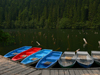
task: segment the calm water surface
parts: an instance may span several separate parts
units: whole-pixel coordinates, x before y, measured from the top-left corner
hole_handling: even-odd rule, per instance
[[[5,29],[7,30],[2,30],[9,33],[16,38],[14,38],[15,40],[15,44],[12,44],[8,46],[1,46],[0,49],[0,54],[3,55],[12,50],[23,46],[28,46],[39,47],[41,47],[37,45],[36,41],[38,41],[41,45],[42,48],[51,49],[53,49],[55,51],[63,51],[61,52],[68,51],[75,51],[80,48],[80,51],[89,51],[87,52],[91,53],[91,50],[100,50],[98,41],[100,41],[100,31],[98,30],[61,30],[57,29],[59,30],[55,29],[57,30],[53,29],[49,30],[41,29],[42,30],[38,29],[39,30],[31,29]],[[88,44],[84,46],[84,43],[83,38],[87,38],[86,39],[88,43]]]

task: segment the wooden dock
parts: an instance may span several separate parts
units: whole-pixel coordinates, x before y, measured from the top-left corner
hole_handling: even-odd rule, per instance
[[[23,65],[17,62],[15,62],[8,58],[6,58],[0,55],[0,75],[100,75],[100,68],[86,68],[88,69],[84,68],[79,69],[81,68],[56,68],[42,69],[35,69],[34,67],[28,66]]]

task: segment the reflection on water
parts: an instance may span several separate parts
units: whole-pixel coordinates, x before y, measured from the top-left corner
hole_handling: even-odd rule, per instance
[[[55,50],[58,51],[63,51],[61,52],[68,51],[77,51],[75,50],[80,48],[80,51],[85,50],[83,51],[88,51],[90,54],[91,50],[100,50],[100,44],[98,47],[98,42],[100,39],[100,31],[98,30],[70,30],[52,29],[48,30],[44,29],[39,30],[41,29],[35,30],[37,29],[7,29],[3,31],[8,32],[11,34],[11,35],[15,37],[15,40],[14,44],[7,46],[6,47],[2,46],[0,48],[0,55],[3,55],[12,50],[18,48],[22,46],[29,45],[35,47],[39,47],[36,42],[37,41],[39,42],[41,47],[43,48],[52,49],[55,51]],[[85,38],[88,43],[89,44],[84,44],[83,38]]]
[[[85,43],[84,43],[83,46],[84,49],[87,44]]]

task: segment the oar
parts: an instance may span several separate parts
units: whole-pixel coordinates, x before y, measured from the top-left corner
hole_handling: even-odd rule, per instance
[[[60,49],[60,48],[60,47],[55,50],[56,51]]]
[[[81,49],[78,49],[74,52],[77,52]]]
[[[37,41],[35,42],[39,45],[37,46],[41,46],[45,48],[46,48],[46,47],[42,45]]]
[[[37,46],[41,46],[45,48],[46,48],[46,47],[42,45],[37,41],[35,42],[39,45]],[[60,47],[55,50],[56,51],[60,49],[60,48]]]
[[[93,46],[91,44],[87,43],[86,39],[84,37],[83,40],[85,42],[84,47],[88,44],[88,45]]]
[[[83,40],[85,43],[86,45],[87,43],[87,42],[85,38],[83,38]]]

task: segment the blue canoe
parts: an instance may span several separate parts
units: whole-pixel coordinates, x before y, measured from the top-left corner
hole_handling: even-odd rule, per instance
[[[94,60],[89,54],[87,51],[79,51],[75,54],[77,54],[77,63],[81,66],[85,68],[89,68],[94,62]]]
[[[18,54],[31,48],[33,47],[31,46],[25,46],[18,48],[11,51],[4,55],[4,57],[8,58],[11,57],[12,57]]]
[[[58,51],[53,51],[41,59],[40,60],[37,64],[35,68],[48,68],[54,66],[61,56],[62,54],[62,52]]]
[[[51,52],[53,51],[50,49],[42,49],[42,50],[35,53],[27,57],[23,60],[20,62],[23,64],[29,65],[33,64],[37,62],[43,57],[50,53]]]

